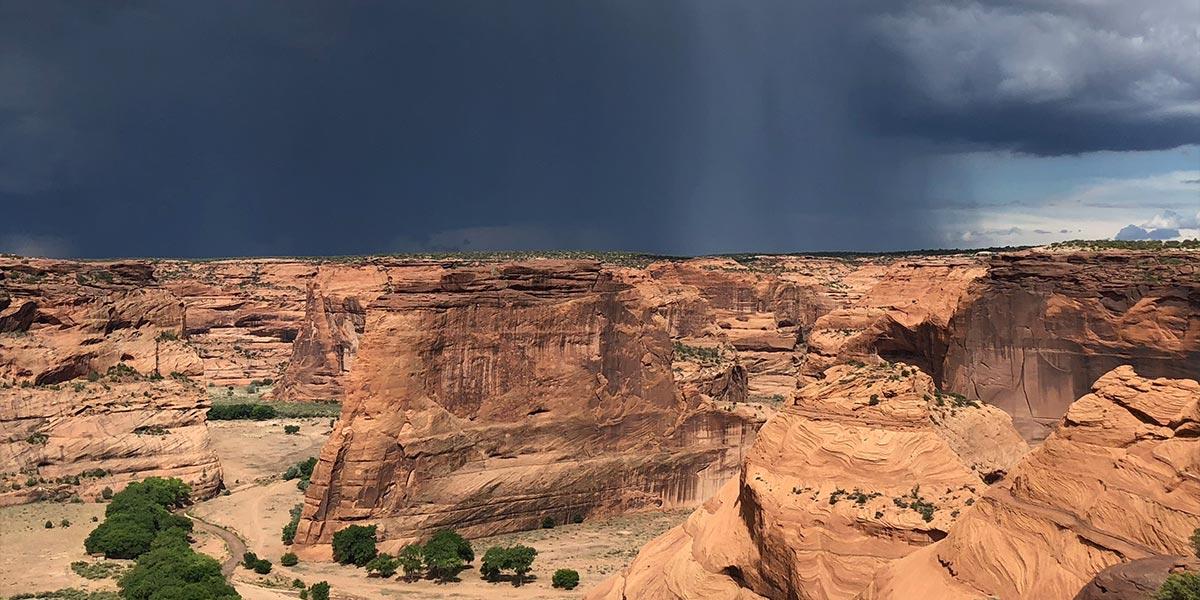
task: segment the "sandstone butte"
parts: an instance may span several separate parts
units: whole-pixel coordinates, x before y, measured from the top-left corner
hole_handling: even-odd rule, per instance
[[[1192,252],[1022,252],[1005,254],[851,258],[764,256],[651,261],[623,256],[590,260],[442,257],[325,259],[137,260],[94,262],[0,257],[0,428],[4,433],[0,503],[25,502],[50,494],[96,493],[87,479],[64,490],[13,488],[31,475],[61,477],[110,466],[115,484],[149,474],[179,474],[207,492],[219,489],[219,466],[207,445],[204,389],[273,379],[275,398],[291,401],[343,401],[343,412],[308,491],[297,549],[319,557],[333,530],[349,522],[378,523],[392,545],[446,524],[477,534],[531,528],[544,513],[562,519],[645,507],[698,505],[736,475],[759,426],[792,401],[797,389],[852,361],[904,363],[920,369],[939,388],[1001,408],[1027,439],[1037,442],[1096,378],[1124,363],[1148,377],[1196,377],[1200,372],[1200,276]],[[1004,465],[952,442],[951,427],[934,427],[972,479],[998,476]],[[875,561],[887,562],[941,534],[950,511],[938,509],[928,530],[908,529]],[[142,378],[108,378],[110,367],[134,368]],[[849,584],[811,572],[804,576],[837,590]],[[173,407],[170,423],[151,422],[161,406]],[[92,440],[103,435],[125,441],[106,446]],[[865,577],[849,565],[838,578]],[[165,380],[148,381],[157,364]]]
[[[977,465],[1004,466],[1022,451],[1010,433],[978,440],[978,431],[1003,432],[1006,428],[980,419],[1004,420],[986,407],[962,406],[945,421],[945,408],[935,409],[913,398],[923,386],[899,382],[889,385],[896,395],[873,406],[860,402],[863,392],[880,390],[878,381],[856,382],[845,367],[834,368],[825,381],[802,389],[795,404],[767,421],[747,456],[740,475],[685,523],[648,544],[626,571],[589,592],[590,599],[763,598],[855,598],[864,599],[959,598],[1041,599],[1134,598],[1158,587],[1168,573],[1191,566],[1187,536],[1200,524],[1200,384],[1193,380],[1147,379],[1124,365],[1099,378],[1091,392],[1072,404],[1052,435],[1013,466],[1007,476],[990,486],[966,473],[963,457]],[[899,399],[898,407],[930,410],[925,440],[930,450],[914,449],[911,435],[899,435],[901,419],[872,416]],[[920,494],[938,508],[928,525],[909,518],[901,504]],[[851,506],[843,499],[825,501],[829,488],[883,491],[884,496]],[[907,479],[921,485],[891,508],[885,500]],[[929,430],[949,433],[940,448]]]

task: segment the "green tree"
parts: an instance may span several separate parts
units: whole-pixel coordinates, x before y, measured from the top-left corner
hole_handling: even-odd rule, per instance
[[[384,578],[390,578],[395,574],[399,565],[399,560],[391,555],[386,553],[381,553],[366,564],[365,567],[370,576],[378,576]]]
[[[536,549],[528,546],[520,545],[515,545],[509,549],[509,565],[516,575],[514,585],[520,586],[524,581],[526,575],[531,571],[533,562],[537,553]]]
[[[334,558],[339,564],[353,564],[360,567],[364,566],[377,555],[376,542],[376,525],[366,526],[352,525],[333,534],[332,542]]]
[[[510,547],[494,546],[486,551],[481,562],[481,574],[488,581],[499,581],[502,571],[508,570],[514,573],[514,585],[521,585],[524,581],[526,575],[531,571],[533,562],[537,552],[534,548],[518,544]]]
[[[543,518],[543,519],[541,524],[542,528],[549,529],[555,527],[555,520],[551,516],[547,516]]]
[[[1170,574],[1154,595],[1154,600],[1200,600],[1200,574],[1187,572]]]
[[[458,555],[464,562],[468,563],[473,562],[475,557],[472,546],[468,540],[455,531],[450,529],[443,529],[434,533],[429,542],[443,543],[453,545]]]
[[[312,585],[309,590],[310,594],[309,593],[310,600],[329,600],[330,592],[330,586],[325,580]]]
[[[173,528],[159,534],[152,543],[153,548],[138,558],[136,564],[120,581],[121,597],[127,600],[231,600],[240,598],[236,591],[226,583],[216,560],[193,551],[187,544],[185,531],[179,528]]]
[[[280,565],[288,567],[295,566],[299,561],[296,553],[289,552],[282,555],[280,559]]]
[[[556,588],[560,588],[568,590],[574,589],[579,583],[579,575],[577,571],[570,569],[557,569],[552,576],[552,586]]]
[[[1200,528],[1195,529],[1190,537],[1190,541],[1193,547],[1193,550],[1197,557],[1200,558]]]
[[[454,577],[466,564],[459,551],[459,547],[451,537],[444,536],[429,541],[424,547],[424,555],[425,563],[431,576],[440,580],[446,581]]]
[[[408,544],[401,549],[397,556],[400,568],[403,570],[405,579],[411,581],[416,579],[420,574],[424,568],[424,550],[422,546],[417,544]]]
[[[253,551],[248,551],[243,554],[242,563],[241,563],[244,567],[248,569],[252,569],[258,560],[258,556]]]

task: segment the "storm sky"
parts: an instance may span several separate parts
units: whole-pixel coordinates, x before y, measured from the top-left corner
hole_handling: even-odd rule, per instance
[[[1194,0],[929,2],[450,0],[370,2],[72,2],[0,0],[0,252],[77,257],[158,256],[316,255],[461,250],[591,249],[683,254],[753,251],[882,250],[1040,243],[1072,238],[1167,238],[1200,235],[1200,3]]]

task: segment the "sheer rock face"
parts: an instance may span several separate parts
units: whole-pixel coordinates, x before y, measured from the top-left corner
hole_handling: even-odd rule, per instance
[[[1158,255],[1144,253],[1040,255],[999,255],[992,260],[986,277],[972,282],[969,299],[948,324],[943,385],[1000,407],[1015,416],[1053,422],[1103,374],[1122,364],[1134,365],[1139,373],[1149,377],[1196,378],[1200,370],[1200,261],[1193,252]]]
[[[1106,567],[1161,555],[1182,555],[1189,552],[1188,535],[1200,525],[1200,384],[1191,380],[1151,379],[1138,376],[1131,367],[1122,366],[1099,378],[1090,394],[1073,403],[1055,432],[1016,466],[1004,482],[992,488],[952,526],[945,539],[879,571],[865,598],[975,598],[979,597],[1069,599]]]
[[[1004,413],[992,407],[973,405],[936,392],[930,377],[903,364],[855,367],[847,365],[829,368],[822,379],[800,390],[794,403],[765,423],[742,465],[739,478],[730,482],[684,524],[647,545],[626,572],[593,590],[588,598],[848,598],[862,590],[881,567],[941,538],[959,515],[985,486],[984,476],[1002,473],[1027,449]],[[971,435],[978,430],[988,431],[988,436]]]
[[[536,527],[546,515],[557,520],[647,506],[688,506],[709,497],[738,468],[740,452],[758,424],[714,406],[708,393],[738,393],[736,374],[698,379],[690,396],[679,391],[672,373],[672,343],[653,302],[594,263],[538,261],[529,265],[447,269],[434,278],[423,276],[393,281],[392,290],[367,307],[365,327],[342,416],[315,469],[297,537],[300,547],[327,544],[333,532],[350,522],[367,521],[380,526],[380,534],[393,546],[444,525],[472,536]]]
[[[168,379],[157,381],[105,381],[80,383],[52,387],[7,389],[0,396],[0,463],[6,467],[0,479],[0,505],[54,497],[64,498],[77,495],[90,501],[99,497],[106,486],[118,492],[125,484],[150,476],[177,477],[192,485],[195,497],[204,498],[215,494],[221,483],[221,468],[211,447],[204,417],[209,405],[205,391],[196,384]],[[110,472],[102,477],[83,476],[77,483],[68,480],[97,468]],[[29,476],[46,483],[27,484]]]

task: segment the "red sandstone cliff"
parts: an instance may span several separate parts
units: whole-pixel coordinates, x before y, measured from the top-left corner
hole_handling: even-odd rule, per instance
[[[471,536],[535,527],[546,515],[558,520],[637,507],[688,505],[709,496],[736,469],[742,448],[758,423],[715,406],[707,392],[738,395],[736,368],[727,375],[694,380],[693,395],[682,394],[672,373],[673,347],[652,301],[596,264],[537,261],[526,264],[439,269],[415,269],[367,308],[367,319],[341,420],[321,455],[309,488],[296,544],[323,544],[342,523],[365,520],[377,525],[392,545],[441,526],[453,526]]]

